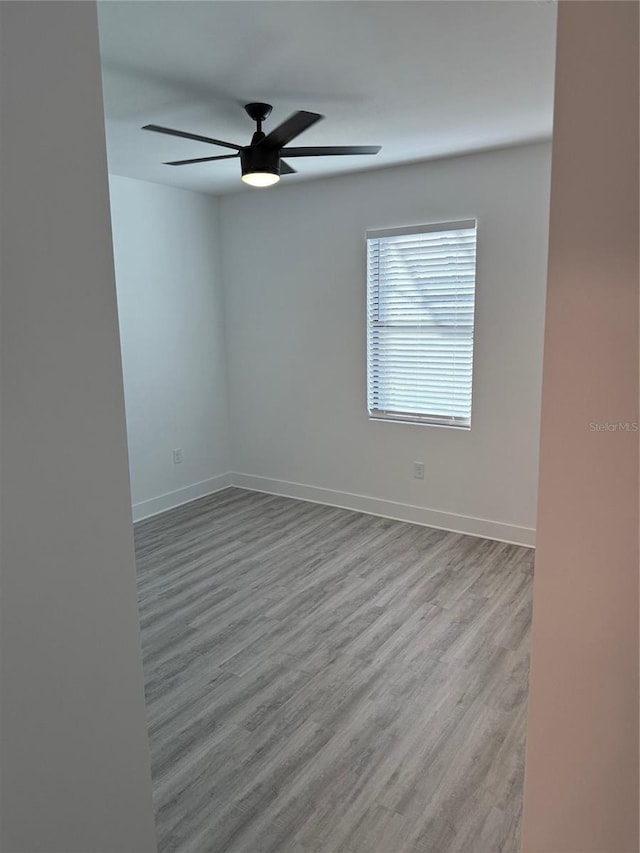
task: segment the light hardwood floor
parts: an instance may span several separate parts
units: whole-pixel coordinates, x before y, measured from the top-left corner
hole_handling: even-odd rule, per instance
[[[533,556],[530,549],[393,521],[339,509],[232,488],[136,525],[139,598],[159,853],[518,853],[522,793]]]

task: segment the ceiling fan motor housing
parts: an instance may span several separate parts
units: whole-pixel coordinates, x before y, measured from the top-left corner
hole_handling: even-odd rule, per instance
[[[280,150],[258,146],[244,147],[240,152],[241,167],[243,176],[248,174],[257,173],[268,173],[280,175]]]

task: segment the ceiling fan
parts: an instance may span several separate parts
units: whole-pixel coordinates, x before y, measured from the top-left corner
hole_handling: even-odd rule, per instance
[[[166,165],[176,166],[230,159],[240,157],[242,180],[249,185],[256,187],[265,187],[276,183],[282,174],[291,174],[297,171],[281,159],[281,156],[292,157],[377,154],[382,146],[285,147],[295,138],[325,116],[305,111],[297,111],[267,135],[262,130],[262,122],[271,114],[272,106],[265,103],[250,103],[245,106],[246,113],[258,125],[248,146],[242,146],[208,137],[172,129],[152,124],[144,126],[142,129],[207,143],[235,150],[234,154],[166,162]]]

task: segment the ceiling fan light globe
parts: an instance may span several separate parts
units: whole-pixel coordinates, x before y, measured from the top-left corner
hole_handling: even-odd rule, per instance
[[[277,174],[269,172],[253,172],[242,175],[242,181],[253,187],[263,188],[274,185],[276,183],[280,180],[280,176]]]

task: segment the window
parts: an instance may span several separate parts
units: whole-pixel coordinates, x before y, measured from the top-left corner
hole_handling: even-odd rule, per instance
[[[371,418],[413,423],[442,425],[469,428],[471,423],[472,378],[476,252],[476,221],[467,221],[367,232],[367,319],[368,410]]]

